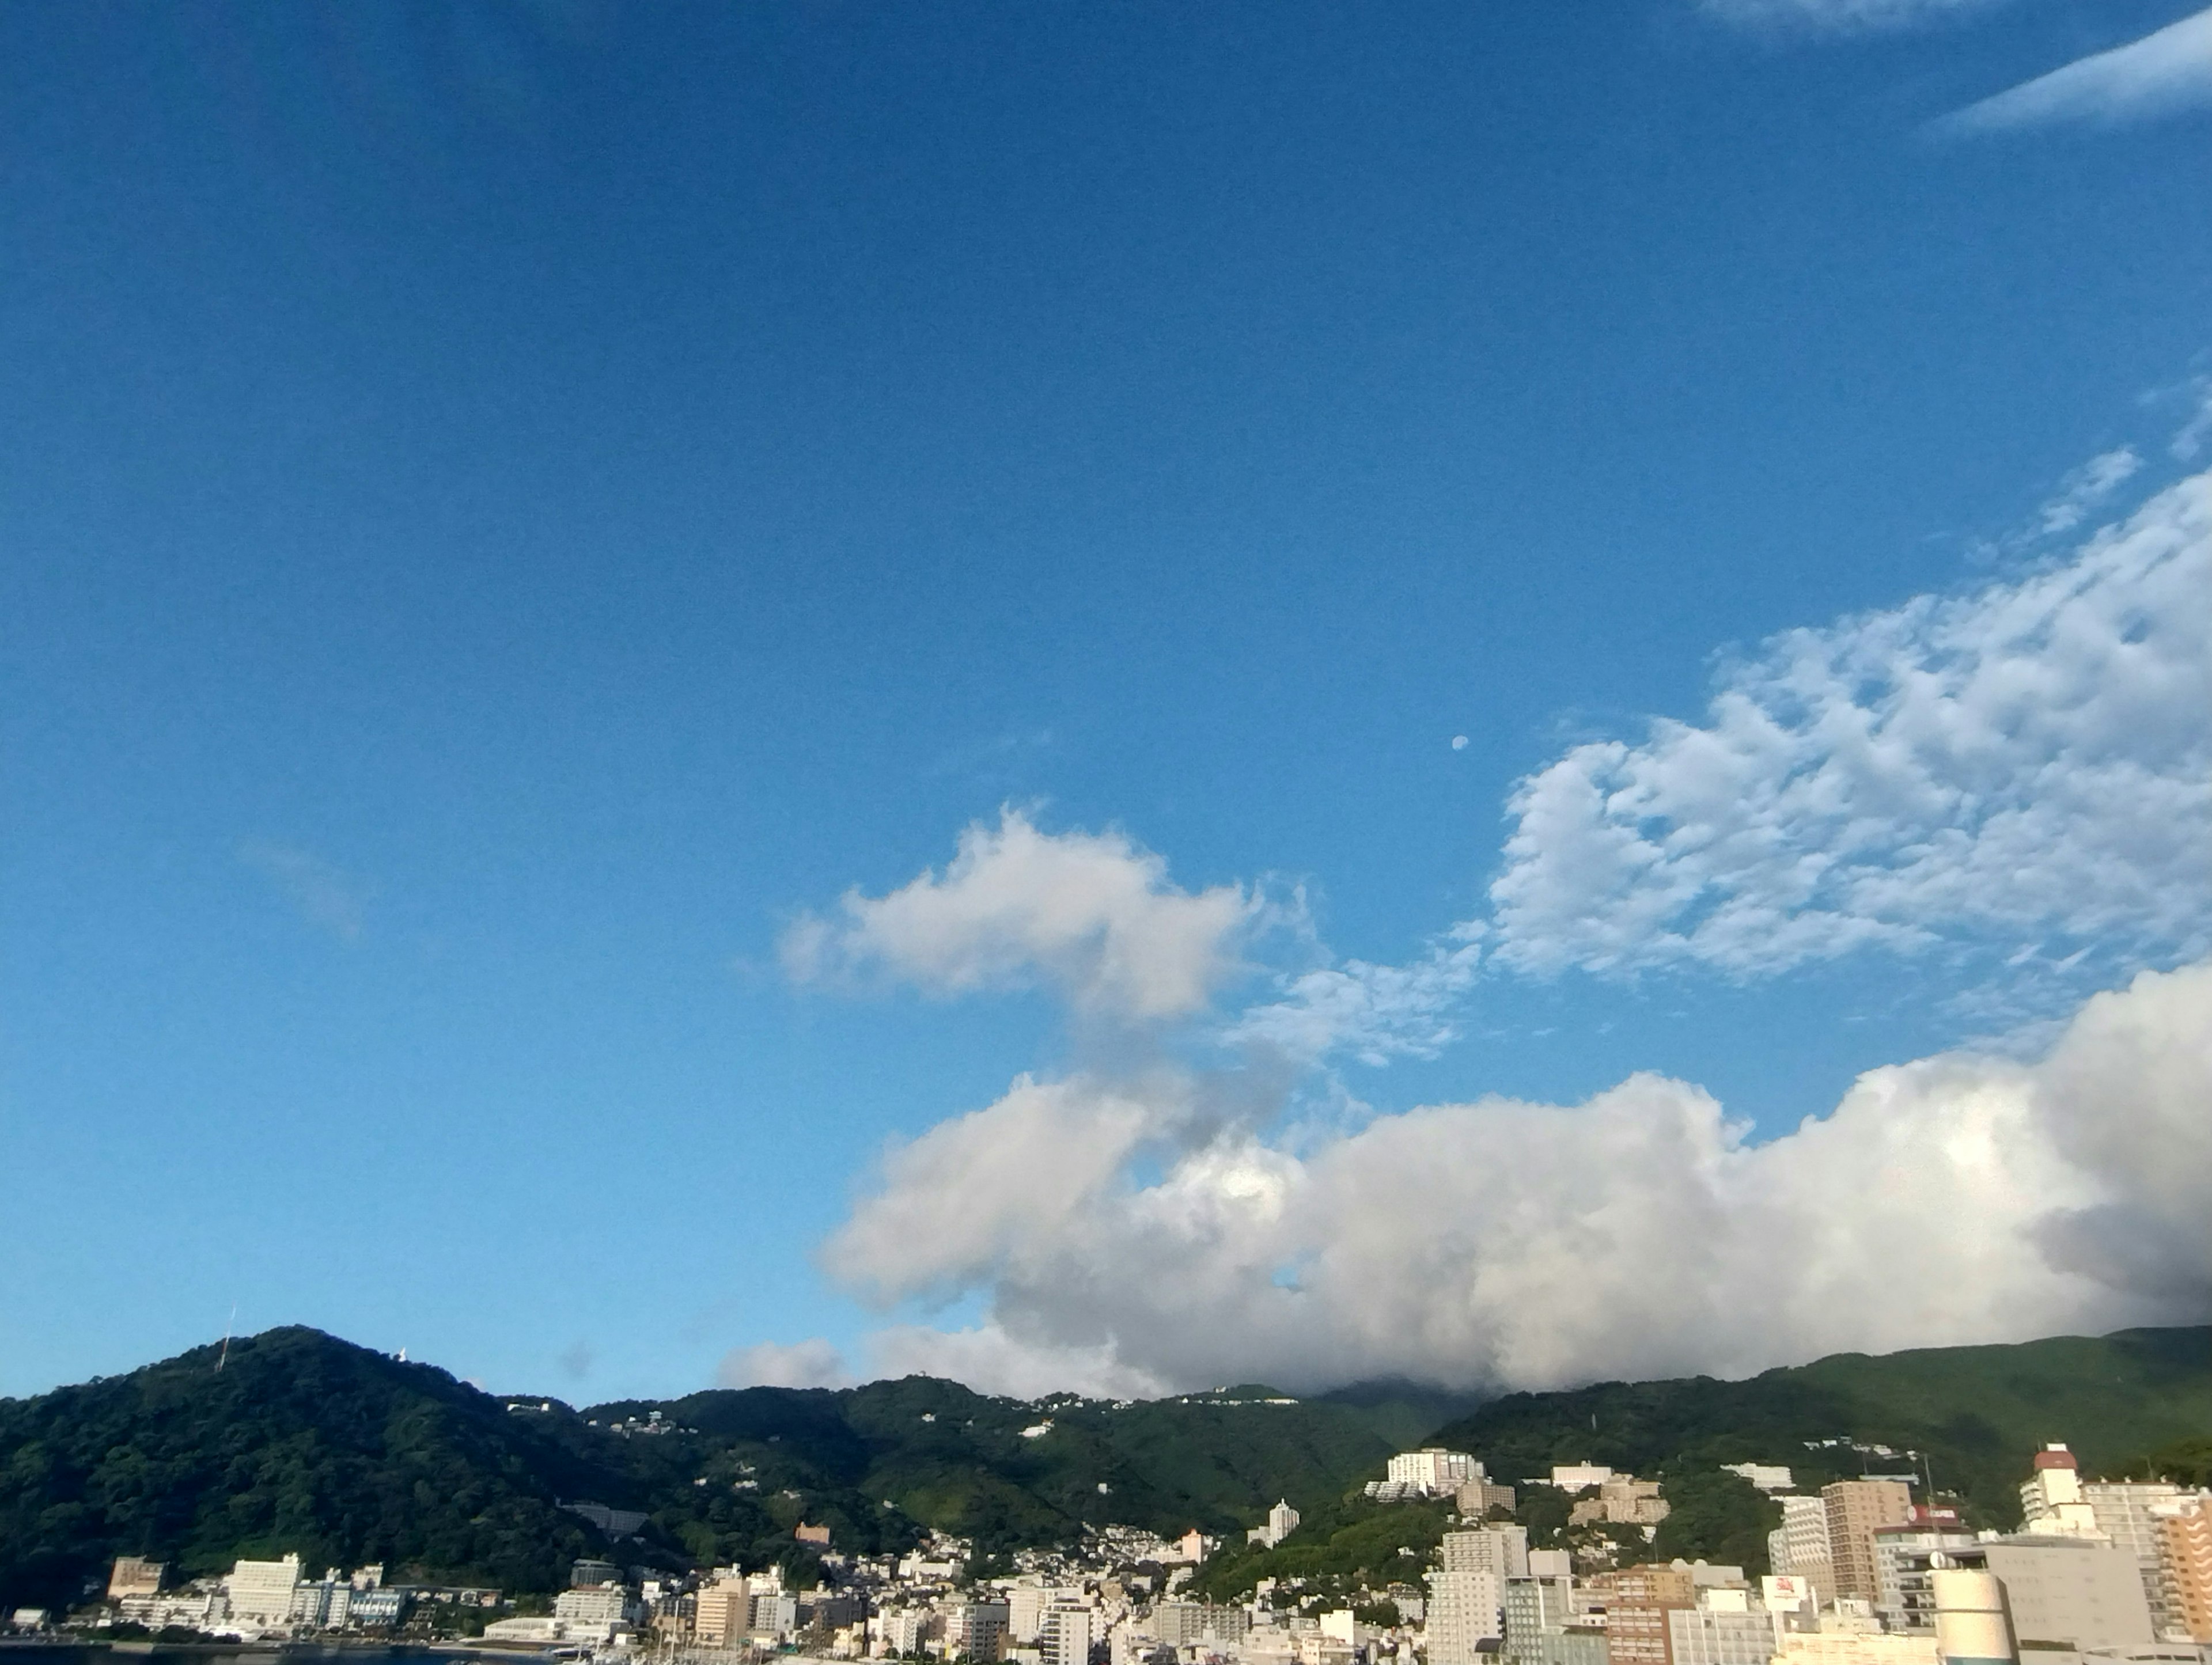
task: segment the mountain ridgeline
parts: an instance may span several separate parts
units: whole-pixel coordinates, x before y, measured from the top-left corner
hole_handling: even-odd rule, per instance
[[[2212,1328],[2158,1330],[1872,1358],[1848,1354],[1733,1383],[1704,1377],[1476,1400],[1401,1384],[1370,1385],[1296,1402],[1259,1385],[1129,1405],[1077,1398],[1011,1401],[922,1376],[840,1390],[755,1388],[577,1409],[537,1395],[488,1395],[432,1366],[402,1362],[306,1328],[284,1328],[27,1400],[0,1401],[0,1605],[70,1605],[118,1553],[163,1559],[185,1577],[222,1571],[236,1558],[297,1551],[310,1567],[384,1562],[396,1578],[492,1583],[513,1592],[557,1589],[572,1559],[589,1553],[660,1568],[776,1562],[811,1583],[814,1552],[793,1538],[799,1522],[829,1526],[836,1548],[872,1553],[908,1547],[933,1528],[972,1538],[980,1557],[1075,1539],[1086,1525],[1128,1524],[1176,1534],[1194,1525],[1230,1540],[1204,1581],[1224,1595],[1271,1572],[1386,1563],[1402,1577],[1448,1523],[1439,1504],[1369,1504],[1357,1494],[1395,1449],[1429,1442],[1473,1450],[1508,1482],[1583,1458],[1668,1479],[1678,1510],[1659,1549],[1740,1559],[1759,1548],[1758,1500],[1717,1465],[1746,1460],[1791,1464],[1806,1483],[1886,1466],[1854,1445],[1916,1450],[1978,1521],[2008,1524],[2028,1452],[2044,1439],[2067,1439],[2093,1469],[2141,1465],[2162,1448],[2202,1455],[2212,1434]],[[1243,1532],[1279,1496],[1307,1513],[1308,1524],[1272,1552],[1243,1547]],[[577,1502],[644,1516],[635,1534],[613,1543]]]

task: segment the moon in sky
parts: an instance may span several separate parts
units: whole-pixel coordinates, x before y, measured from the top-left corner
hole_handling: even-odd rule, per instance
[[[1455,750],[1464,750],[1469,743],[1468,736],[1463,735],[1456,735],[1450,741],[1451,749]]]

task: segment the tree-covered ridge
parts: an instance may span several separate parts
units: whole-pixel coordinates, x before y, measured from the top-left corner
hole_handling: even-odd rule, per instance
[[[797,1524],[828,1525],[836,1547],[870,1553],[903,1547],[932,1527],[972,1537],[983,1554],[1075,1540],[1091,1524],[1237,1534],[1279,1496],[1322,1503],[1382,1462],[1395,1445],[1377,1427],[1419,1413],[1395,1396],[1365,1404],[1279,1403],[1271,1391],[1121,1406],[1066,1395],[1039,1404],[981,1395],[955,1383],[916,1377],[847,1390],[720,1389],[665,1403],[615,1403],[578,1411],[555,1400],[488,1395],[429,1365],[403,1363],[308,1329],[289,1328],[191,1352],[125,1376],[0,1405],[0,1603],[67,1604],[118,1554],[149,1554],[187,1577],[223,1571],[238,1557],[298,1551],[310,1568],[384,1561],[397,1577],[538,1591],[558,1588],[573,1558],[611,1550],[601,1533],[560,1504],[590,1501],[648,1516],[619,1559],[665,1566],[781,1562],[801,1585],[811,1582],[813,1553],[793,1540]],[[674,1432],[623,1433],[656,1413]]]
[[[1438,1431],[1437,1441],[1475,1451],[1504,1481],[1547,1474],[1553,1464],[1587,1460],[1643,1474],[1712,1470],[1727,1462],[1757,1461],[1790,1465],[1803,1485],[1907,1466],[1858,1448],[1875,1446],[1924,1453],[1938,1490],[1961,1498],[1976,1524],[2005,1526],[2018,1521],[2017,1491],[2028,1454],[2046,1440],[2069,1443],[2090,1472],[2118,1472],[2142,1454],[2212,1432],[2212,1328],[2121,1331],[2103,1338],[2057,1338],[2023,1344],[1920,1350],[1883,1356],[1844,1354],[1735,1382],[1696,1377],[1635,1383],[1607,1382],[1565,1392],[1512,1395],[1493,1401]]]
[[[1417,1573],[1448,1512],[1443,1504],[1373,1505],[1357,1494],[1394,1450],[1427,1442],[1472,1449],[1509,1484],[1584,1458],[1663,1480],[1674,1510],[1656,1548],[1755,1566],[1772,1509],[1717,1466],[1740,1460],[1790,1463],[1803,1485],[1899,1462],[1862,1455],[1852,1443],[1927,1452],[1938,1486],[1962,1496],[1978,1522],[2008,1524],[2027,1454],[2046,1438],[2069,1441],[2090,1468],[2200,1476],[2212,1467],[2212,1329],[2176,1329],[1870,1358],[1850,1354],[1735,1383],[1696,1378],[1498,1398],[1424,1439],[1407,1433],[1455,1401],[1400,1383],[1300,1401],[1258,1385],[1144,1403],[996,1398],[921,1376],[836,1391],[756,1388],[575,1410],[556,1401],[488,1395],[430,1366],[408,1364],[295,1328],[193,1352],[125,1376],[0,1404],[0,1606],[66,1604],[118,1553],[167,1559],[185,1576],[223,1571],[235,1557],[296,1550],[311,1568],[384,1561],[396,1578],[494,1584],[514,1593],[558,1588],[572,1558],[615,1548],[564,1504],[588,1500],[647,1516],[618,1559],[667,1567],[781,1562],[801,1585],[812,1581],[813,1553],[792,1536],[799,1522],[830,1526],[836,1547],[871,1553],[904,1547],[933,1528],[973,1538],[981,1554],[1074,1540],[1088,1526],[1132,1525],[1174,1536],[1194,1525],[1228,1540],[1201,1585],[1221,1595],[1261,1577],[1309,1577],[1375,1589]],[[1247,1549],[1242,1531],[1285,1497],[1306,1522],[1275,1551]],[[1523,1486],[1519,1514],[1541,1544],[1565,1523],[1563,1494]],[[671,1431],[624,1433],[657,1413]]]

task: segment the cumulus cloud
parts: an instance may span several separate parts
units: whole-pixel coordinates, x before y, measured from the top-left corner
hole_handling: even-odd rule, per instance
[[[1189,1128],[1188,1084],[1020,1083],[1005,1102],[923,1136],[927,1159],[893,1164],[833,1244],[832,1266],[877,1297],[966,1288],[988,1297],[988,1321],[957,1332],[903,1326],[880,1339],[883,1358],[1030,1395],[1048,1384],[1128,1394],[1249,1378],[1304,1389],[1377,1376],[1530,1389],[1700,1370],[1740,1374],[1833,1351],[1991,1341],[2141,1322],[2201,1321],[2212,1294],[2212,965],[2198,965],[2091,998],[2039,1062],[1954,1053],[1868,1073],[1830,1115],[1757,1146],[1709,1095],[1687,1084],[1642,1074],[1572,1108],[1494,1098],[1390,1115],[1300,1153],[1271,1145],[1247,1122],[1223,1122],[1151,1168],[1135,1159],[1152,1130]],[[988,1136],[1003,1127],[1018,1158]]]
[[[2212,866],[2203,859],[2203,829],[2212,818],[2212,475],[2178,483],[2061,564],[1961,597],[1936,597],[1775,638],[1722,677],[1703,724],[1658,721],[1642,743],[1586,743],[1517,785],[1504,868],[1491,889],[1493,962],[1524,973],[1621,972],[1687,963],[1749,977],[1875,945],[1909,954],[1940,945],[1990,944],[2108,971],[2124,956],[2195,958],[2212,934]]]
[[[2115,125],[2153,118],[2212,106],[2212,8],[2206,8],[2127,45],[2086,57],[1954,113],[1937,125],[1939,130],[1954,134],[1973,134],[2065,123]]]
[[[812,1338],[792,1345],[764,1342],[733,1350],[725,1357],[716,1374],[719,1385],[732,1388],[763,1386],[793,1388],[839,1387],[851,1381],[840,1350],[825,1339]]]
[[[935,994],[955,994],[1047,981],[1088,1015],[1143,1021],[1186,1017],[1203,1009],[1219,984],[1237,969],[1238,942],[1261,912],[1261,903],[1237,886],[1218,886],[1192,895],[1170,884],[1162,860],[1116,833],[1047,835],[1018,811],[1007,809],[994,829],[977,823],[963,832],[953,862],[879,898],[849,890],[832,918],[805,916],[787,932],[781,946],[787,971],[802,983],[879,974]]]

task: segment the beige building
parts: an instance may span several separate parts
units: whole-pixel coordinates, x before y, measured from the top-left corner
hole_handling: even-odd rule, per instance
[[[2172,1596],[2174,1621],[2197,1644],[2212,1643],[2212,1499],[2197,1498],[2162,1514],[2158,1522],[2161,1564]]]
[[[750,1626],[750,1593],[747,1581],[742,1577],[722,1577],[700,1589],[696,1595],[693,1633],[702,1646],[718,1649],[733,1647],[742,1641]]]
[[[1691,1567],[1653,1564],[1629,1567],[1595,1577],[1588,1584],[1591,1597],[1603,1606],[1606,1638],[1611,1665],[1673,1665],[1669,1614],[1695,1606],[1696,1581]]]
[[[1835,1595],[1871,1603],[1879,1598],[1880,1589],[1874,1534],[1878,1528],[1904,1524],[1911,1517],[1911,1486],[1902,1480],[1841,1480],[1822,1488]]]
[[[126,1597],[149,1596],[159,1594],[166,1571],[166,1563],[133,1557],[118,1557],[113,1564],[106,1594],[111,1601],[120,1601]]]

